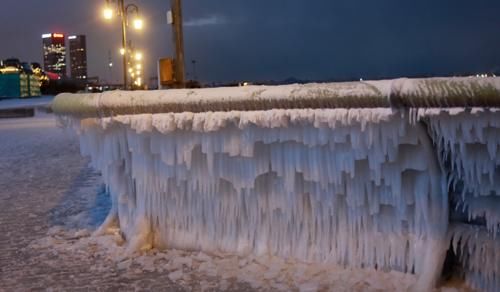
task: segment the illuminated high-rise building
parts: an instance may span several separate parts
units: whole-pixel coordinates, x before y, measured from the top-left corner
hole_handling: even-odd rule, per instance
[[[86,39],[86,35],[73,35],[68,37],[69,42],[69,46],[70,66],[71,78],[76,79],[87,79],[87,62]]]
[[[56,33],[52,33],[48,34],[42,34],[43,46],[44,66],[44,70],[50,72],[58,74],[61,76],[66,76],[66,54],[65,39],[64,34]]]

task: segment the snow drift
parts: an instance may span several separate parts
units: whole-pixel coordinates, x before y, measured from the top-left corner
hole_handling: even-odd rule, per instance
[[[493,291],[500,287],[500,269],[498,229],[500,223],[499,166],[500,118],[496,109],[415,109],[393,108],[277,109],[242,111],[216,111],[141,113],[148,107],[125,108],[120,100],[116,107],[129,114],[109,115],[121,92],[98,96],[99,103],[79,109],[83,102],[75,103],[76,96],[57,97],[54,107],[64,123],[74,125],[80,133],[82,154],[91,156],[93,166],[101,171],[112,199],[113,207],[100,232],[117,227],[122,231],[131,251],[151,247],[169,247],[209,251],[219,250],[238,253],[268,254],[314,262],[327,262],[348,266],[415,273],[419,276],[418,290],[429,290],[439,278],[450,242],[463,267],[466,280],[475,288]],[[282,100],[295,91],[288,87],[261,87],[261,97],[267,89]],[[240,96],[245,89],[221,89],[225,97]],[[377,83],[379,93],[394,87],[391,82]],[[174,97],[158,102],[172,106],[171,102],[184,103]],[[219,101],[208,98],[199,102],[208,106]],[[354,90],[349,95],[367,96]],[[155,100],[157,92],[144,100]],[[208,91],[193,91],[196,96]],[[87,96],[87,102],[97,96]]]

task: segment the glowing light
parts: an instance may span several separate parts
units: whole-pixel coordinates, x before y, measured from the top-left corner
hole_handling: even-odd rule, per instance
[[[135,54],[135,60],[137,61],[141,61],[143,57],[142,53],[138,52]]]
[[[113,67],[113,63],[111,61],[109,64],[109,67]]]
[[[68,39],[71,40],[78,38],[75,36],[69,36]]]
[[[0,71],[2,73],[9,73],[17,72],[21,71],[17,68],[13,67],[7,67],[5,68],[1,68]]]
[[[105,7],[103,10],[103,17],[107,20],[111,20],[113,18],[113,14],[114,14],[112,9],[108,7]]]
[[[136,69],[140,70],[142,67],[142,65],[141,64],[137,64],[136,67]]]
[[[126,50],[124,49],[126,48],[120,48],[120,55],[125,55]]]
[[[52,36],[49,32],[49,34],[44,34],[43,33],[42,38],[50,38]]]
[[[137,18],[133,20],[133,25],[134,29],[138,30],[142,30],[144,24],[142,19],[138,18]]]
[[[64,34],[56,33],[55,33],[51,35],[53,36],[51,37],[58,38],[64,38]]]

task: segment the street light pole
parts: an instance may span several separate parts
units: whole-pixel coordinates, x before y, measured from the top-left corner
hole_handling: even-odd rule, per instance
[[[123,56],[122,54],[123,64],[123,76],[124,90],[128,89],[127,74],[127,61],[127,37],[126,33],[127,21],[126,9],[124,4],[124,0],[119,0],[119,7],[121,16],[122,26],[122,49],[125,50]]]
[[[128,61],[127,34],[127,28],[129,24],[128,16],[129,12],[135,12],[136,16],[133,22],[133,27],[138,30],[141,30],[143,26],[143,22],[139,14],[139,9],[137,5],[131,4],[125,5],[124,0],[106,0],[106,6],[103,11],[104,19],[110,20],[113,18],[114,10],[109,6],[113,3],[117,3],[118,9],[118,13],[121,19],[122,48],[120,50],[123,60],[123,86],[126,91],[129,87],[128,80]]]

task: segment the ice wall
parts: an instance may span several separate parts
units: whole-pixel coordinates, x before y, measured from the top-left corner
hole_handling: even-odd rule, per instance
[[[93,166],[101,171],[110,191],[113,207],[100,232],[106,232],[110,228],[119,228],[126,238],[131,251],[151,247],[171,247],[209,251],[220,250],[239,253],[270,254],[313,262],[328,262],[357,267],[373,267],[384,270],[392,269],[419,275],[418,291],[429,290],[440,275],[445,255],[451,240],[455,253],[459,256],[467,282],[477,289],[495,291],[499,288],[500,259],[498,229],[500,223],[499,168],[500,120],[496,109],[436,109],[402,110],[376,108],[372,109],[310,109],[121,115],[116,117],[77,119],[71,120],[80,132],[82,154],[91,156]],[[466,213],[465,218],[449,226],[448,206]]]
[[[124,234],[132,250],[151,246],[226,251],[241,253],[270,254],[313,262],[334,262],[342,265],[404,271],[420,275],[424,285],[432,285],[439,275],[447,246],[448,202],[445,178],[441,176],[438,160],[424,126],[410,122],[406,113],[385,109],[352,109],[306,110],[161,114],[147,114],[83,120],[79,123],[82,153],[91,157],[94,167],[101,170],[110,190],[114,206],[103,230],[116,223]]]
[[[457,108],[445,110],[434,109],[418,110],[419,118],[429,124],[430,129],[443,165],[446,165],[445,172],[450,184],[450,194],[453,207],[467,215],[466,221],[480,226],[462,225],[456,225],[450,229],[455,251],[461,259],[466,279],[473,287],[481,290],[496,291],[500,290],[500,242],[499,237],[500,213],[500,114],[497,109],[472,108],[472,109]]]

